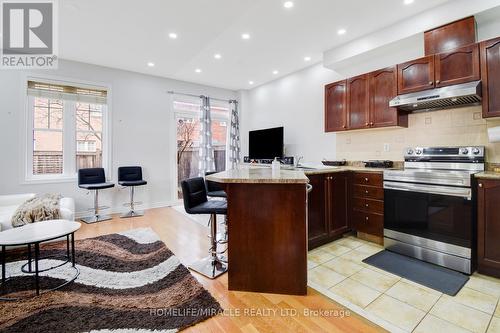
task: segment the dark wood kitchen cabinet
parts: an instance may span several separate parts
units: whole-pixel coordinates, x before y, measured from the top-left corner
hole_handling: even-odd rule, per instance
[[[472,16],[441,26],[425,32],[424,35],[424,39],[425,55],[431,55],[444,52],[477,42],[476,41],[476,24],[474,16]]]
[[[494,276],[500,278],[500,210],[498,207],[500,200],[500,180],[480,179],[478,182],[478,192],[477,190],[478,204],[477,210],[478,240],[477,242],[478,246],[478,272],[484,274]]]
[[[376,127],[397,126],[408,127],[408,114],[399,111],[395,108],[389,107],[389,101],[397,96],[397,66],[393,66],[378,70],[369,74],[369,115],[370,127]]]
[[[346,89],[347,82],[345,80],[333,83],[332,83],[325,86],[325,132],[331,132],[342,131],[347,129],[347,121],[346,98],[347,94]]]
[[[317,247],[341,237],[346,232],[350,230],[348,211],[349,172],[340,172],[336,173],[332,173],[312,175],[307,175],[313,188],[309,194],[308,203],[308,246],[309,250]]]
[[[421,58],[397,65],[398,77],[398,94],[405,94],[434,88],[434,76],[435,72],[434,67],[434,56],[427,56],[422,58]]]
[[[481,80],[480,66],[479,49],[479,44],[473,44],[444,53],[436,54],[434,59],[435,65],[435,86],[436,88],[473,81]]]
[[[369,79],[367,74],[347,79],[347,107],[348,123],[347,125],[349,129],[358,129],[370,127],[369,114]]]
[[[382,173],[355,172],[352,179],[352,204],[351,219],[352,227],[359,233],[369,235],[371,239],[381,244],[383,240],[384,204],[383,177]]]
[[[480,44],[481,70],[481,76],[483,88],[483,118],[496,117],[500,117],[500,37],[482,42]]]

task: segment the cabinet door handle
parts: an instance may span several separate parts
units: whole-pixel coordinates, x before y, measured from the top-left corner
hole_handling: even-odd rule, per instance
[[[368,128],[369,124],[368,122],[364,124],[366,125],[364,126],[367,126]]]
[[[343,128],[346,129],[348,127],[345,125],[343,125]]]
[[[370,180],[367,178],[365,178],[365,182],[368,182]]]
[[[365,204],[365,207],[369,207],[369,204]]]
[[[369,219],[368,215],[367,217],[366,215],[365,220],[368,221]]]
[[[440,80],[436,80],[436,84],[439,84],[440,82]]]
[[[369,193],[367,189],[365,192],[365,194],[368,194]]]
[[[433,85],[433,82],[431,81],[429,81],[429,85]]]
[[[477,185],[481,188],[484,186],[482,185],[484,184],[480,183]]]
[[[370,126],[374,126],[374,123],[372,122],[370,122]]]

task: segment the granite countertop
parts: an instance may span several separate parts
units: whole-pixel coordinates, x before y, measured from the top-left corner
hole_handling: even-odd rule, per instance
[[[379,173],[383,173],[384,170],[398,170],[398,168],[371,168],[356,166],[341,166],[337,167],[330,167],[322,168],[318,169],[304,170],[305,175],[311,175],[329,173],[341,172],[350,171],[364,172]]]
[[[271,167],[239,165],[236,169],[227,170],[219,173],[206,176],[206,179],[212,181],[220,183],[253,183],[286,184],[306,184],[310,181],[306,176],[303,171],[297,170],[291,170],[281,169],[277,174],[273,173]]]
[[[489,171],[485,171],[483,172],[477,173],[474,175],[476,178],[485,179],[489,179],[500,180],[500,172]]]
[[[391,169],[369,168],[358,166],[323,167],[315,169],[289,169],[282,167],[281,168],[279,173],[273,174],[271,167],[268,165],[241,164],[235,169],[228,170],[207,176],[206,179],[220,183],[259,183],[298,184],[305,184],[309,182],[308,175],[312,175],[321,174],[351,171],[381,173],[385,170],[395,170],[396,168]]]

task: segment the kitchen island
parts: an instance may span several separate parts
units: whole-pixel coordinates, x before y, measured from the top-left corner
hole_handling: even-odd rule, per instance
[[[303,171],[282,170],[274,174],[270,167],[239,166],[238,168],[207,176],[207,180],[221,183],[227,193],[228,211],[228,290],[300,295],[307,295],[307,195],[306,186],[309,181]]]

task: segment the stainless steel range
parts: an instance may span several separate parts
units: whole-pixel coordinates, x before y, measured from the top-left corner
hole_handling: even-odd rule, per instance
[[[384,244],[386,249],[469,274],[473,271],[473,253],[476,230],[475,221],[475,194],[473,190],[473,174],[484,170],[485,147],[418,147],[406,149],[405,156],[404,170],[384,170]]]

